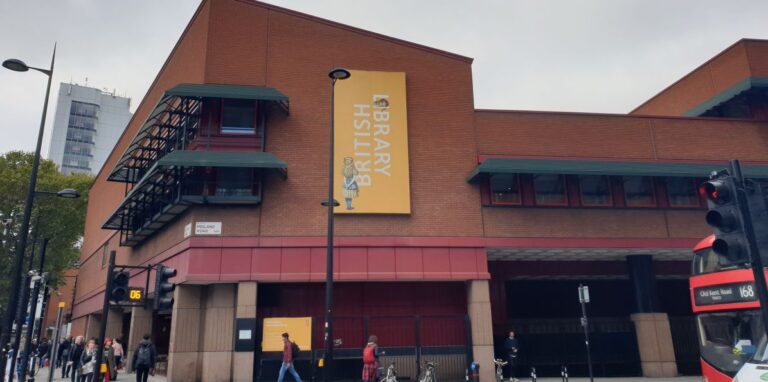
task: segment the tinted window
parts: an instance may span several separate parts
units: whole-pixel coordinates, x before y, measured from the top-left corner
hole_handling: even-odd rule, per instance
[[[688,206],[688,207],[700,205],[700,201],[697,187],[694,178],[674,177],[668,177],[666,180],[666,189],[670,206]]]
[[[565,192],[565,180],[563,175],[551,174],[536,174],[533,176],[536,204],[542,205],[563,205],[567,203],[567,200]]]
[[[583,205],[596,206],[608,206],[612,205],[612,198],[610,190],[610,184],[608,176],[580,176],[579,179],[581,199]]]
[[[221,196],[253,196],[253,170],[248,168],[219,168],[217,171],[216,195]]]
[[[254,101],[250,100],[224,100],[222,110],[222,122],[221,133],[248,134],[255,134],[255,108]]]
[[[624,193],[627,206],[644,207],[649,207],[657,205],[656,204],[653,182],[652,177],[641,176],[625,176],[623,179]]]
[[[493,174],[491,177],[491,195],[493,203],[506,204],[521,204],[521,198],[518,175],[516,174]]]

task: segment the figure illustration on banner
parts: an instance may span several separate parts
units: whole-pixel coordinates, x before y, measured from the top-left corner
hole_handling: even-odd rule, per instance
[[[346,203],[346,210],[351,210],[355,208],[352,205],[352,200],[359,196],[359,188],[356,179],[358,172],[352,157],[345,157],[344,162],[343,175],[344,179],[343,184],[343,192]]]

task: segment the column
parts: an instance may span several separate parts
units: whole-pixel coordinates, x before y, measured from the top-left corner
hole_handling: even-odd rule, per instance
[[[257,282],[242,282],[237,285],[237,298],[235,312],[235,318],[242,321],[254,323],[251,328],[253,337],[255,342],[256,329],[255,324],[257,309]],[[254,350],[247,351],[237,351],[233,352],[232,375],[233,382],[249,382],[253,380],[254,360]]]
[[[112,338],[112,339],[125,336],[125,333],[123,333],[123,314],[122,309],[110,309],[109,314],[107,320],[107,324],[106,337]]]
[[[145,334],[150,334],[152,330],[153,313],[152,310],[139,307],[132,308],[130,329],[123,345],[126,358],[125,361],[128,368],[132,369],[134,367],[130,363],[132,360],[133,353]]]
[[[86,342],[91,338],[98,338],[100,329],[101,315],[89,314],[88,317],[85,331],[84,336]]]
[[[651,255],[633,255],[627,257],[628,274],[633,287],[636,305],[636,312],[630,316],[635,325],[636,333],[641,361],[642,372],[645,377],[677,377],[677,369],[671,332],[668,316],[660,311],[655,275],[653,269],[653,259]]]
[[[202,333],[201,351],[202,367],[202,380],[208,382],[227,382],[232,380],[232,353],[234,349],[234,337],[235,307],[237,284],[215,284],[207,286],[204,303],[205,307],[201,315],[203,320],[200,332]]]
[[[492,382],[495,378],[493,365],[494,355],[490,297],[489,292],[489,284],[487,280],[473,280],[468,283],[468,311],[471,325],[472,347],[474,361],[479,363],[480,367],[480,378],[481,382]]]
[[[199,369],[200,345],[202,341],[201,325],[202,299],[205,286],[195,285],[183,285],[177,285],[174,295],[174,304],[172,310],[172,319],[169,349],[167,379],[169,381],[199,381]]]

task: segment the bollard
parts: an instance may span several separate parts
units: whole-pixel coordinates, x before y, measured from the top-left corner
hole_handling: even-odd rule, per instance
[[[568,373],[567,366],[563,365],[561,367],[561,374],[562,382],[568,382]]]
[[[535,367],[531,367],[531,380],[532,382],[536,382],[537,380],[536,371]]]

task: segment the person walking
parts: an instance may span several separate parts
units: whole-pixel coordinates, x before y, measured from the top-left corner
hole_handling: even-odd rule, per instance
[[[382,353],[377,343],[379,339],[374,335],[370,335],[366,346],[363,351],[363,363],[362,378],[363,382],[378,382],[378,376],[379,358]]]
[[[116,370],[118,370],[122,369],[123,365],[123,350],[124,352],[121,341],[122,342],[119,338],[115,338],[113,343],[112,346],[115,358]]]
[[[71,382],[76,382],[77,378],[81,371],[81,357],[84,350],[84,336],[76,336],[74,344],[70,347],[69,357],[67,361],[68,367],[68,372],[71,373]]]
[[[114,348],[112,339],[106,336],[104,344],[104,356],[103,363],[106,364],[107,370],[104,376],[104,380],[108,382],[116,380],[117,376],[116,361],[114,352]]]
[[[57,350],[55,368],[62,367],[61,376],[62,379],[68,377],[67,366],[68,358],[70,349],[72,345],[71,341],[71,337],[65,337],[67,338],[62,338],[61,342]]]
[[[93,376],[97,366],[96,363],[96,340],[92,338],[93,339],[89,339],[81,356],[81,367],[82,371],[79,377],[79,382],[93,382]]]
[[[39,367],[41,368],[45,366],[45,362],[49,357],[50,348],[50,344],[47,338],[42,338],[40,342],[37,347],[37,354],[39,361]]]
[[[509,373],[510,376],[509,379],[512,382],[516,382],[520,381],[516,378],[517,366],[517,361],[519,346],[519,342],[515,337],[515,333],[512,329],[509,332],[509,337],[505,341],[504,348],[507,353],[507,357]]]
[[[154,346],[150,340],[150,334],[145,334],[142,339],[133,355],[132,363],[131,364],[133,369],[136,373],[136,382],[147,382],[148,378],[150,374],[154,375],[154,368],[156,357],[156,351]]]
[[[281,367],[279,373],[277,382],[283,382],[286,370],[290,371],[296,382],[302,382],[301,379],[294,366],[294,360],[296,356],[298,356],[299,349],[297,345],[289,340],[289,333],[282,333],[282,337],[284,345],[283,350],[283,354]]]

